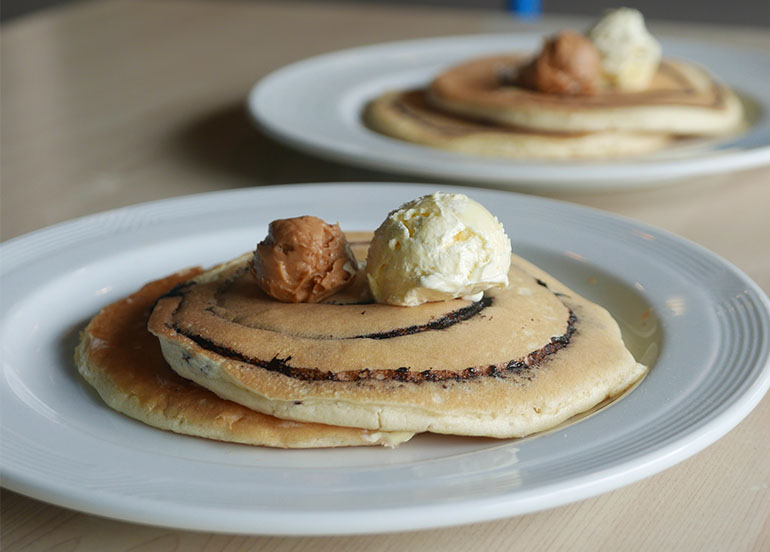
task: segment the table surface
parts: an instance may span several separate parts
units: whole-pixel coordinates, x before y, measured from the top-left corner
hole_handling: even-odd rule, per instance
[[[405,180],[395,175],[367,171],[312,158],[278,144],[256,131],[244,117],[244,96],[256,79],[292,61],[341,48],[416,37],[503,31],[552,32],[561,28],[585,26],[586,20],[552,17],[532,23],[520,22],[502,13],[348,3],[127,1],[77,2],[13,21],[2,28],[2,198],[0,228],[3,240],[67,219],[115,207],[184,194],[259,185],[311,181]],[[2,490],[2,548],[9,550],[371,550],[551,550],[569,546],[573,550],[770,550],[770,395],[741,424],[714,445],[665,472],[599,497],[538,513],[448,529],[353,537],[295,538],[218,535],[148,527],[78,513]],[[770,289],[770,166],[644,190],[587,194],[561,193],[552,196],[607,210],[670,230],[712,250],[740,267],[766,291]],[[653,32],[770,50],[768,29],[701,26],[651,22]]]

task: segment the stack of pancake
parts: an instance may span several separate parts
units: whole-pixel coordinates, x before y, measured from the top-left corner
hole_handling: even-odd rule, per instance
[[[702,68],[684,61],[663,60],[647,89],[632,92],[606,88],[593,95],[568,95],[542,92],[517,85],[514,77],[529,60],[529,56],[511,54],[474,59],[451,68],[439,75],[425,88],[385,93],[368,104],[363,115],[367,125],[378,132],[406,141],[467,154],[505,158],[552,159],[603,159],[642,154],[661,149],[681,137],[722,135],[739,129],[743,116],[742,104],[735,94]]]
[[[150,283],[131,295],[105,308],[93,318],[82,333],[75,357],[80,374],[91,384],[110,407],[154,427],[179,433],[223,441],[283,448],[303,448],[374,445],[393,446],[410,438],[411,433],[390,433],[312,423],[301,423],[280,419],[253,410],[223,398],[174,372],[164,359],[158,340],[147,330],[147,323],[156,301],[186,281],[201,274],[202,270],[194,269],[174,274]]]
[[[226,441],[289,448],[399,444],[419,432],[510,438],[545,430],[624,392],[647,373],[625,348],[617,324],[605,310],[583,298],[530,263],[513,255],[507,288],[487,291],[479,301],[458,299],[406,307],[365,302],[354,286],[366,284],[362,277],[349,289],[320,303],[282,303],[264,294],[249,271],[251,252],[207,271],[195,269],[150,283],[131,296],[105,308],[85,328],[75,356],[81,373],[110,407],[153,426],[182,433]],[[355,256],[365,258],[370,235],[349,234]]]

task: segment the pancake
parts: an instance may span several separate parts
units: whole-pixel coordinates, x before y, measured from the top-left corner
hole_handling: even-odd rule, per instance
[[[109,407],[154,427],[179,433],[230,442],[286,448],[331,447],[365,445],[395,445],[411,438],[411,433],[389,433],[281,420],[220,398],[213,393],[179,376],[166,365],[156,338],[147,331],[147,322],[155,300],[181,282],[200,273],[199,269],[173,275],[150,283],[128,297],[108,306],[93,318],[83,332],[76,353],[76,363],[81,374],[97,391]]]
[[[600,159],[642,154],[660,149],[670,142],[671,137],[665,133],[611,131],[560,133],[502,126],[464,118],[435,108],[428,104],[423,89],[386,93],[369,103],[364,114],[365,123],[374,130],[398,139],[466,154],[514,159]]]
[[[288,304],[276,301],[263,294],[248,272],[251,252],[208,271],[179,286],[158,300],[147,327],[159,338],[165,359],[175,371],[220,395],[255,410],[283,418],[388,431],[431,432],[504,438],[517,437],[548,429],[628,389],[647,372],[624,347],[618,325],[605,310],[578,295],[527,261],[513,255],[509,287],[487,292],[480,301],[453,300],[408,307],[367,303]]]
[[[522,88],[508,82],[526,60],[517,55],[502,55],[472,60],[449,69],[438,76],[428,87],[428,100],[433,106],[461,116],[503,125],[561,132],[584,132],[613,130],[659,132],[681,135],[716,135],[728,132],[740,124],[743,114],[741,102],[731,90],[717,81],[705,70],[695,65],[675,60],[663,60],[648,89],[638,92],[621,92],[608,90],[592,95],[568,95],[548,94]]]

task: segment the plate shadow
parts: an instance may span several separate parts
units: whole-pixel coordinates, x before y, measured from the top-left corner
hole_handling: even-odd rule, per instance
[[[239,101],[224,105],[191,122],[180,132],[175,153],[187,163],[206,171],[234,177],[245,186],[336,181],[419,181],[419,177],[406,177],[384,172],[363,169],[322,159],[283,145],[266,134],[251,121],[243,103]]]

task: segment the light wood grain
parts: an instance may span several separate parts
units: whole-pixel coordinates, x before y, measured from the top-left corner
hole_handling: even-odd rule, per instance
[[[2,142],[0,230],[4,239],[71,218],[119,206],[183,194],[240,187],[310,181],[367,180],[410,180],[403,177],[353,168],[309,157],[273,142],[251,127],[243,111],[244,96],[254,81],[282,65],[321,52],[383,41],[439,35],[524,30],[550,31],[569,26],[583,27],[585,20],[554,18],[529,25],[499,13],[338,3],[130,1],[82,2],[17,20],[2,28]],[[765,398],[754,412],[733,431],[703,452],[660,474],[611,493],[560,508],[499,521],[432,531],[357,537],[292,538],[215,535],[141,526],[78,513],[6,491],[1,492],[3,550],[302,551],[486,550],[770,550],[770,399]],[[558,198],[608,210],[673,231],[720,254],[741,268],[765,290],[770,289],[770,169],[763,168],[734,174],[706,177],[678,185],[628,192],[553,195]],[[656,32],[758,48],[770,53],[770,34],[761,29],[695,26],[652,22]]]

